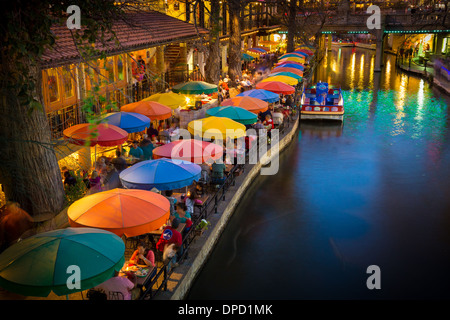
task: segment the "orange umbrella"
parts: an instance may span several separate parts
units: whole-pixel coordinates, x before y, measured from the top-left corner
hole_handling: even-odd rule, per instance
[[[257,114],[260,112],[265,112],[268,108],[268,103],[260,99],[247,96],[235,96],[235,97],[228,99],[222,101],[221,106],[234,106],[243,108],[253,113]]]
[[[93,125],[88,123],[84,123],[69,127],[63,131],[64,138],[70,142],[77,145],[84,145],[88,140],[90,146],[98,145],[103,146],[114,146],[119,145],[123,143],[127,140],[128,136],[128,132],[116,126],[106,123],[102,123],[97,125]]]
[[[121,189],[117,188],[111,190],[92,194],[78,200],[69,207],[67,214],[68,214],[69,222],[72,227],[88,227],[97,228],[109,231],[119,236],[124,235],[128,237],[132,237],[151,232],[159,228],[166,222],[170,215],[170,204],[167,198],[157,193],[149,191],[137,189]]]
[[[276,81],[269,81],[267,82],[261,82],[256,85],[257,90],[258,89],[262,89],[276,93],[281,94],[291,94],[295,92],[295,88],[282,82]]]
[[[300,69],[285,67],[280,66],[275,68],[271,71],[272,73],[279,72],[291,72],[303,77],[303,71],[299,70]]]
[[[185,139],[172,142],[156,148],[153,151],[153,159],[167,158],[183,160],[192,162],[198,164],[204,163],[211,160],[213,161],[222,157],[223,153],[223,147],[216,144],[205,141],[193,139]]]
[[[155,101],[140,101],[138,102],[132,103],[125,105],[121,107],[121,111],[138,113],[144,115],[148,117],[152,120],[163,120],[172,117],[172,112],[171,108],[164,105]]]

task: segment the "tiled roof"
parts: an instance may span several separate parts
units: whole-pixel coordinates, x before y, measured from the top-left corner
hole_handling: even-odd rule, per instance
[[[209,31],[191,24],[155,11],[147,11],[149,12],[129,13],[125,15],[123,21],[114,22],[113,29],[121,45],[117,45],[114,40],[105,45],[100,44],[96,45],[97,49],[107,52],[108,55],[112,55],[135,50],[143,49],[172,42],[180,42],[186,40],[197,38],[198,36],[207,34]],[[52,49],[45,51],[41,59],[43,68],[47,68],[71,63],[80,62],[80,57],[72,37],[71,32],[66,25],[54,25],[51,30],[56,35],[56,42]]]

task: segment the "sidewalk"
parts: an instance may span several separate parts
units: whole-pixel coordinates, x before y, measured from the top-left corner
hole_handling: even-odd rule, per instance
[[[401,70],[415,74],[431,82],[439,88],[446,92],[446,93],[450,95],[450,83],[444,79],[440,79],[440,77],[436,76],[434,66],[433,64],[427,65],[427,67],[411,62],[411,64],[408,63],[398,64],[398,66]]]

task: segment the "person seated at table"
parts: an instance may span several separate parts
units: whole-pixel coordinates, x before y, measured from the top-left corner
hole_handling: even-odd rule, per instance
[[[131,145],[128,155],[128,156],[136,158],[142,160],[144,155],[143,152],[143,151],[138,145],[138,141],[134,140],[132,143],[132,147]]]
[[[180,222],[178,218],[174,218],[171,223],[172,224],[168,225],[164,228],[160,238],[159,239],[156,245],[156,249],[160,252],[163,253],[165,249],[165,247],[173,243],[176,244],[182,249],[182,236],[180,232],[176,229],[179,227]]]
[[[64,186],[69,188],[75,186],[77,182],[76,178],[72,175],[70,171],[65,171],[64,174]]]
[[[142,149],[143,153],[143,160],[151,160],[152,158],[154,148],[155,148],[152,142],[148,139],[148,135],[146,134],[143,135],[143,140],[140,142],[139,147]]]
[[[114,166],[111,162],[107,162],[107,173],[103,180],[102,185],[102,190],[111,190],[117,188],[121,188],[122,184],[120,180],[118,171],[117,171]]]
[[[186,225],[181,236],[184,237],[190,229],[193,223],[192,222],[192,217],[190,213],[184,210],[182,205],[177,205],[176,208],[176,210],[174,214],[175,218],[177,218],[180,222],[181,223],[185,223]]]
[[[266,129],[270,131],[272,129],[274,129],[274,123],[272,117],[270,115],[266,115],[263,124]]]
[[[222,159],[218,159],[212,164],[211,169],[211,179],[213,184],[223,184],[225,180],[224,174],[226,169],[226,167],[224,163],[226,156],[226,154],[224,154]]]
[[[173,190],[166,190],[165,193],[165,197],[169,200],[170,206],[170,215],[173,216],[175,214],[176,208],[177,199],[174,197],[173,196]]]
[[[116,157],[111,160],[111,161],[116,169],[119,173],[124,170],[128,167],[127,164],[126,160],[123,156],[122,153],[119,148],[115,150],[116,156]]]
[[[101,182],[101,178],[97,171],[95,169],[91,174],[89,179],[90,185],[90,187],[88,191],[88,194],[93,194],[102,191]]]
[[[162,123],[161,128],[161,129],[158,134],[159,139],[162,143],[166,143],[170,142],[170,134],[168,130],[167,131],[167,127],[166,123]]]
[[[190,216],[190,217],[193,215],[194,211],[194,205],[197,204],[203,204],[203,202],[199,199],[198,198],[197,192],[195,190],[191,192],[189,196],[184,199],[184,201],[186,208],[186,214]]]
[[[137,246],[137,248],[133,253],[129,261],[130,263],[138,265],[146,265],[150,267],[155,267],[155,257],[154,253],[151,249],[147,247],[145,243],[141,241]]]
[[[99,285],[96,286],[92,289],[97,290],[103,290],[106,295],[108,300],[112,299],[110,293],[117,292],[122,293],[124,300],[131,300],[137,298],[139,294],[139,290],[136,286],[136,275],[131,276],[133,281],[128,278],[124,276],[120,276],[118,271],[115,271],[114,276]]]
[[[156,136],[158,136],[158,131],[155,127],[154,129],[154,124],[152,123],[150,123],[150,125],[146,132],[147,136],[151,138],[151,137]]]
[[[200,165],[201,169],[201,179],[203,183],[208,183],[210,179],[210,169],[209,165],[205,162],[204,162]]]
[[[178,136],[179,134],[179,128],[177,123],[176,122],[172,122],[169,129],[168,128],[169,135],[171,138],[172,141],[172,137]]]

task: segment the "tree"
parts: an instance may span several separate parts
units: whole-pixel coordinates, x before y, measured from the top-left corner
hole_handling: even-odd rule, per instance
[[[245,6],[246,1],[234,0],[228,0],[228,9],[230,20],[230,37],[229,44],[228,65],[229,69],[228,73],[230,77],[234,80],[237,75],[240,78],[242,74],[241,65],[241,18],[240,20],[241,14],[242,6]]]
[[[1,54],[0,73],[1,81],[0,90],[1,94],[0,105],[0,138],[3,143],[3,149],[0,153],[0,182],[8,200],[18,202],[24,210],[34,216],[45,213],[58,214],[64,205],[64,190],[60,172],[51,140],[41,92],[42,74],[40,66],[40,59],[45,50],[52,47],[55,42],[51,29],[52,23],[65,24],[69,16],[66,12],[69,5],[78,5],[81,10],[81,20],[82,30],[74,30],[74,40],[79,44],[89,45],[93,43],[106,41],[113,22],[121,17],[127,4],[119,5],[109,0],[87,0],[83,1],[59,0],[13,0],[3,4],[1,16]]]
[[[205,78],[207,82],[212,83],[219,83],[220,67],[220,37],[219,39],[220,33],[220,0],[210,0],[211,7],[210,14],[210,26],[208,50],[208,54],[206,62],[205,71]]]

